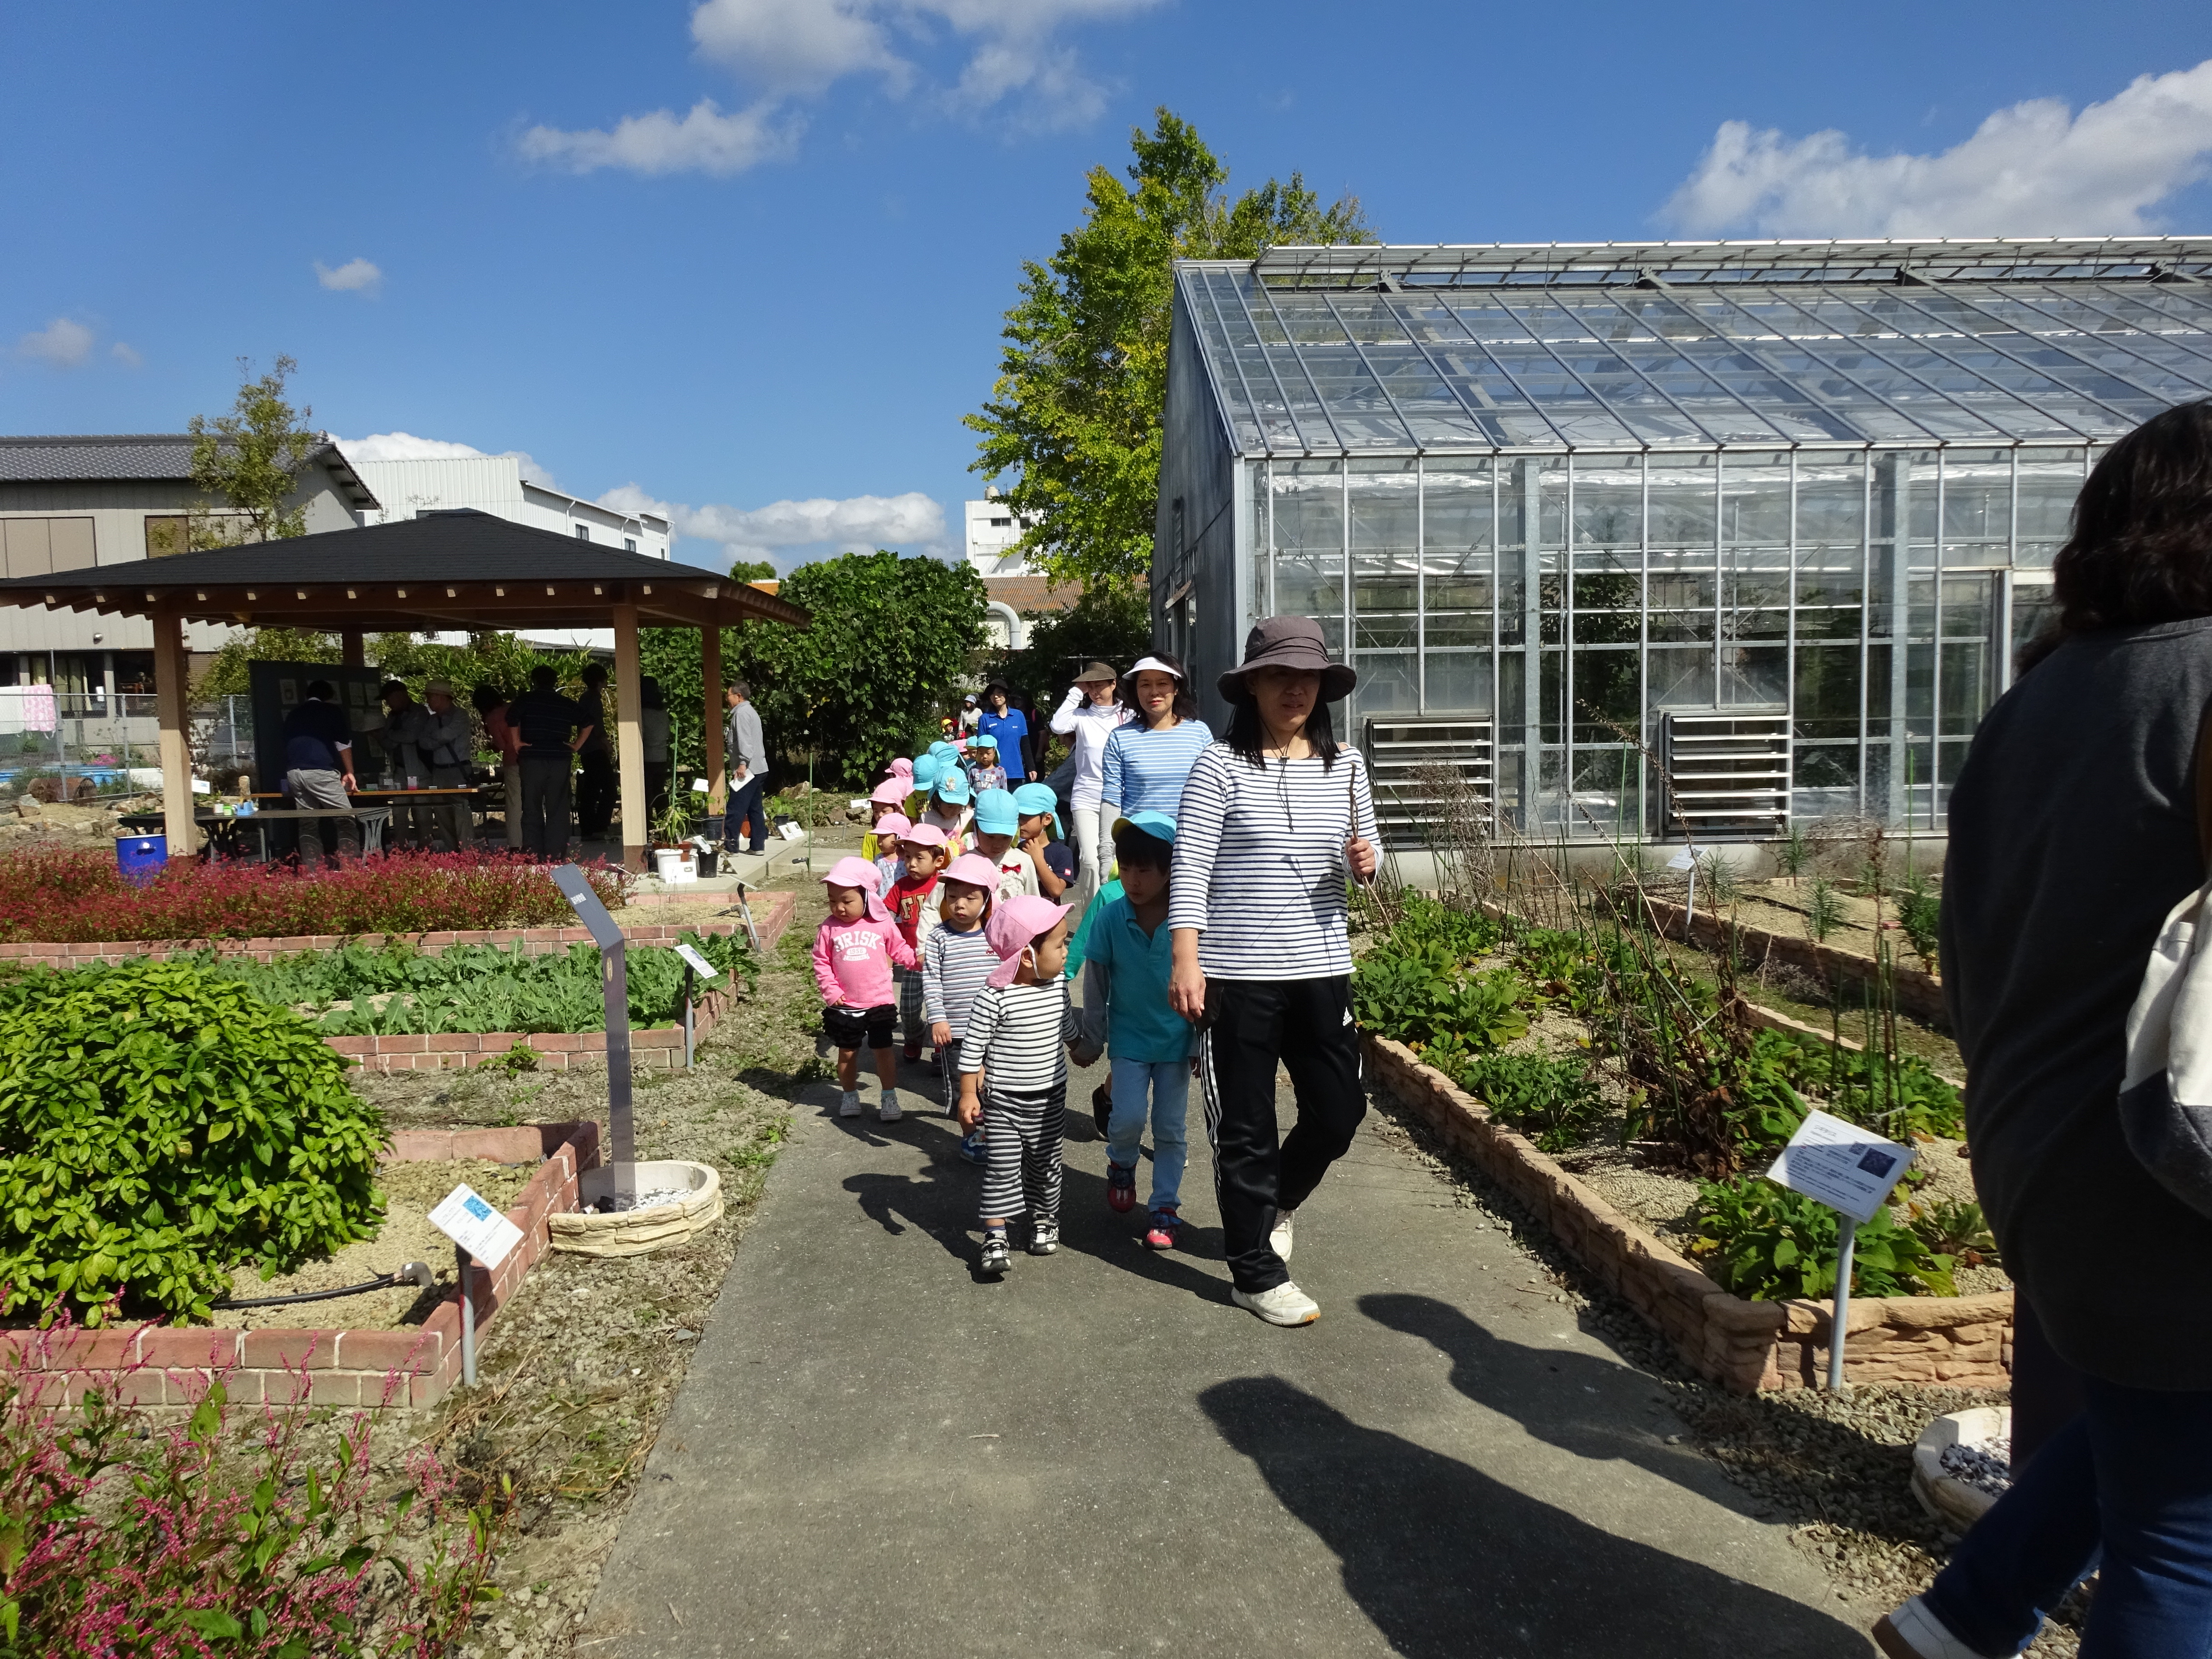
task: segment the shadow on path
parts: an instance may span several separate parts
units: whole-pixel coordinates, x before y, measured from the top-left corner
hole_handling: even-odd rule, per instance
[[[1690,1655],[1789,1656],[1789,1659],[1865,1658],[1867,1639],[1848,1626],[1788,1598],[1600,1529],[1464,1464],[1388,1432],[1364,1428],[1311,1395],[1279,1378],[1244,1378],[1205,1389],[1198,1399],[1227,1443],[1253,1462],[1281,1503],[1341,1559],[1344,1587],[1396,1652],[1419,1659],[1468,1659],[1468,1656],[1589,1656],[1591,1659],[1679,1659]]]

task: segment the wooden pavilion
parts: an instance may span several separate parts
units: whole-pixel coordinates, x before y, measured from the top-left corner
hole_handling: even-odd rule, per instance
[[[720,629],[759,619],[804,629],[811,620],[802,608],[728,577],[465,509],[429,513],[402,522],[0,581],[0,604],[149,617],[153,625],[166,829],[173,858],[197,850],[187,744],[187,659],[182,625],[187,621],[337,633],[346,664],[363,665],[365,636],[372,632],[612,628],[623,862],[635,868],[645,862],[647,814],[641,734],[640,627],[691,627],[702,630],[705,763],[718,796],[723,787]]]

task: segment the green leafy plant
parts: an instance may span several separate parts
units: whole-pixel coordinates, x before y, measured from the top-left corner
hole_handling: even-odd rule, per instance
[[[1716,850],[1705,855],[1699,862],[1699,870],[1706,887],[1710,906],[1717,910],[1736,902],[1741,895],[1741,883],[1736,871],[1721,852]]]
[[[1583,937],[1564,930],[1528,929],[1515,942],[1514,960],[1518,971],[1541,994],[1564,994],[1591,954]]]
[[[305,1020],[191,964],[143,962],[16,979],[0,991],[0,1313],[73,1304],[92,1324],[109,1317],[118,1302],[178,1317],[204,1316],[240,1261],[279,1272],[368,1236],[382,1211],[372,1176],[386,1138],[380,1115],[347,1087],[345,1063]]]
[[[1832,883],[1824,878],[1816,878],[1813,882],[1805,912],[1805,925],[1808,935],[1815,943],[1822,943],[1845,921],[1845,915],[1841,896]]]
[[[1837,1212],[1812,1199],[1754,1176],[1724,1182],[1701,1182],[1692,1219],[1695,1233],[1686,1252],[1730,1292],[1752,1299],[1826,1298],[1833,1293],[1840,1228]],[[1856,1230],[1852,1293],[1869,1297],[1955,1294],[1951,1257],[1934,1252],[1884,1210]]]
[[[501,1072],[510,1077],[538,1071],[541,1064],[538,1053],[526,1041],[520,1037],[507,1051],[482,1063],[482,1069]]]
[[[1924,968],[1933,971],[1937,968],[1940,946],[1941,912],[1940,895],[1925,872],[1914,872],[1897,896],[1898,921]]]
[[[1801,828],[1792,824],[1772,847],[1772,853],[1778,869],[1796,886],[1814,860],[1814,848],[1810,840]]]
[[[1978,1202],[1915,1199],[1907,1207],[1908,1224],[1912,1232],[1931,1250],[1953,1258],[1960,1267],[2002,1266],[1998,1247]]]
[[[1470,1057],[1459,1063],[1451,1073],[1461,1085],[1486,1102],[1495,1117],[1528,1134],[1540,1149],[1551,1154],[1565,1152],[1588,1143],[1605,1114],[1605,1106],[1586,1060],[1579,1056],[1551,1058],[1540,1055],[1493,1054]]]

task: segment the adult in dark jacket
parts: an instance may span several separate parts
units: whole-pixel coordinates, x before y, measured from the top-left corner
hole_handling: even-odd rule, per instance
[[[286,714],[283,728],[286,767],[284,792],[297,809],[328,806],[336,809],[338,854],[358,854],[358,836],[349,793],[355,786],[350,725],[345,709],[335,701],[335,689],[329,681],[316,679],[306,685],[303,700]],[[303,867],[320,868],[324,860],[323,828],[326,819],[304,818],[297,821],[299,854]]]
[[[1945,994],[1968,1073],[1967,1121],[1976,1183],[2023,1309],[2080,1379],[2086,1407],[2038,1449],[1929,1589],[1881,1621],[1876,1639],[1896,1659],[2013,1654],[2025,1645],[2072,1583],[2101,1567],[2081,1652],[2112,1659],[2212,1653],[2212,1297],[2204,1288],[2212,1221],[2155,1179],[2132,1148],[2119,1103],[2126,1020],[2164,917],[2203,881],[2211,834],[2198,756],[2212,706],[2212,403],[2172,409],[2122,440],[2096,465],[2077,501],[2073,534],[2054,565],[2058,623],[2029,653],[2033,663],[1983,720],[1950,799],[1941,951]]]
[[[580,763],[576,792],[576,811],[580,837],[586,841],[605,840],[610,830],[617,802],[617,789],[613,753],[605,710],[605,689],[608,675],[605,665],[593,661],[581,670],[582,691],[576,702],[586,732],[579,750]]]
[[[520,756],[524,848],[543,859],[556,860],[566,857],[569,836],[570,777],[573,754],[590,739],[593,728],[579,704],[559,693],[557,674],[551,666],[541,664],[531,670],[531,689],[508,704],[507,716],[522,740]]]

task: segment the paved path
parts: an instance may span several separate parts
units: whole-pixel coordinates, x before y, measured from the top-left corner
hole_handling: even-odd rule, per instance
[[[1530,1259],[1452,1200],[1439,1180],[1368,1129],[1300,1217],[1296,1276],[1324,1308],[1318,1325],[1279,1332],[1231,1307],[1196,1103],[1186,1251],[1151,1255],[1105,1205],[1103,1144],[1070,1141],[1063,1249],[992,1284],[972,1274],[978,1181],[944,1117],[838,1121],[829,1088],[811,1091],[657,1445],[582,1633],[587,1659],[781,1652],[949,1658],[1142,1653],[1236,1656],[1863,1656],[1870,1652],[1810,1566],[1697,1454],[1664,1442],[1680,1425],[1655,1389],[1531,1286]]]

